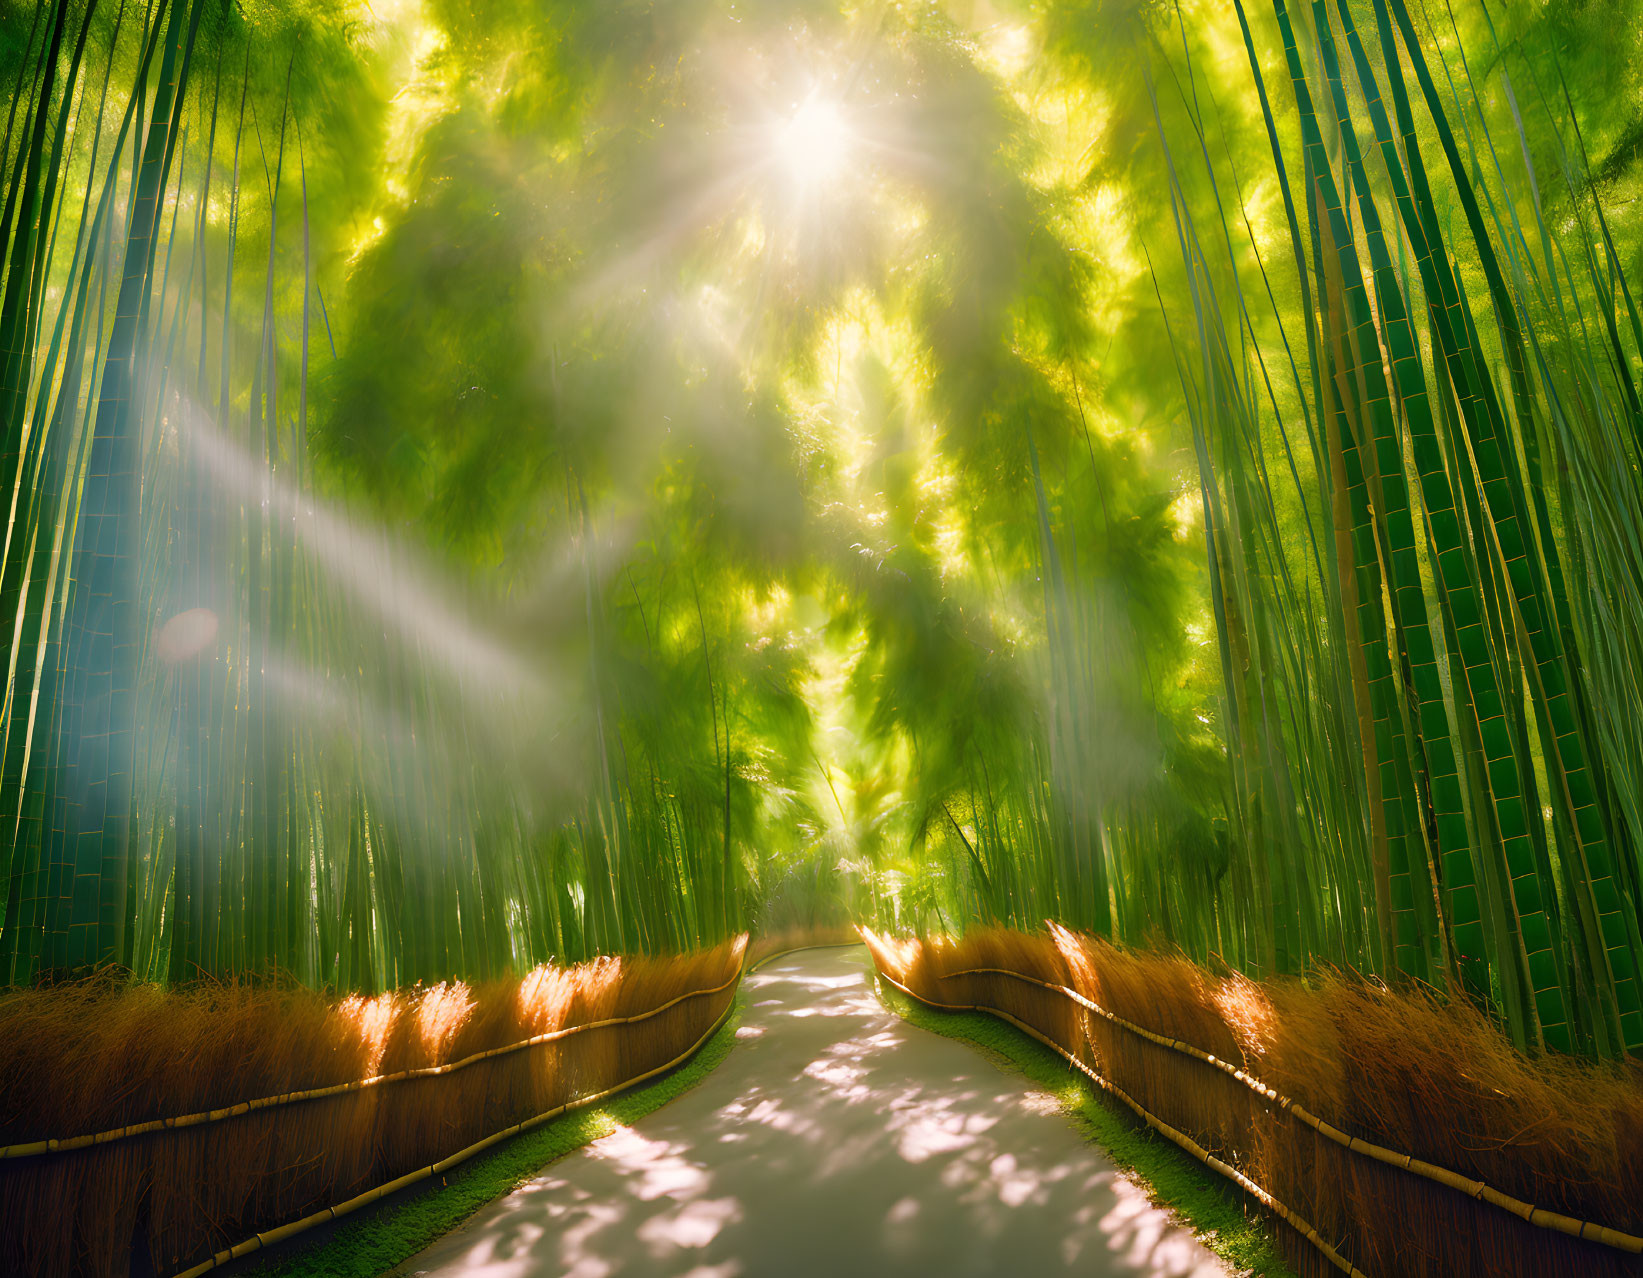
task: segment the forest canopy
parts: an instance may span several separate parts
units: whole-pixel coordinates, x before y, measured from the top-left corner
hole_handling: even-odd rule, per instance
[[[17,983],[110,962],[155,980],[276,969],[311,984],[368,990],[605,953],[682,950],[744,930],[846,922],[925,932],[1048,921],[1265,975],[1331,964],[1467,995],[1529,1046],[1614,1054],[1643,1045],[1643,551],[1639,181],[1643,112],[1636,6],[1612,1],[1495,10],[1475,0],[775,2],[53,0],[0,6],[0,77],[13,88],[2,156],[0,397],[11,508],[0,591],[13,622],[0,733],[0,979]]]

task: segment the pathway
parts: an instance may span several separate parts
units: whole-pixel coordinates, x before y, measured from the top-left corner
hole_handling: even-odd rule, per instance
[[[913,1028],[883,1008],[872,991],[867,953],[859,948],[799,952],[777,960],[745,979],[745,1009],[737,1049],[698,1086],[646,1118],[554,1164],[394,1272],[472,1278],[660,1278],[843,1278],[856,1275],[1083,1275],[1211,1278],[1231,1273],[1075,1131],[1052,1100],[961,1043]]]

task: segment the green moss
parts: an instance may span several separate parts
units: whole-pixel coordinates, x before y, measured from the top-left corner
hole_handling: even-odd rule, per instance
[[[655,1111],[705,1078],[732,1050],[741,1013],[740,999],[724,1024],[689,1062],[653,1083],[622,1094],[599,1106],[571,1112],[449,1171],[439,1186],[398,1197],[345,1219],[333,1231],[305,1242],[299,1239],[249,1263],[237,1272],[269,1278],[367,1278],[385,1272],[423,1249],[489,1203],[539,1173],[544,1166]]]
[[[1147,1191],[1152,1199],[1168,1207],[1190,1226],[1207,1248],[1240,1271],[1263,1278],[1295,1278],[1269,1222],[1250,1211],[1246,1194],[1143,1125],[1104,1096],[1091,1082],[1070,1070],[1064,1060],[1042,1044],[1003,1021],[981,1012],[943,1012],[915,1002],[882,982],[875,982],[886,1005],[916,1027],[973,1045],[1001,1066],[1021,1073],[1055,1098],[1084,1137],[1099,1145]]]

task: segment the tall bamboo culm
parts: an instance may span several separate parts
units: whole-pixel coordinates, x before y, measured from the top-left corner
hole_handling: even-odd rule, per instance
[[[1198,456],[1233,788],[1233,843],[1255,869],[1234,887],[1234,913],[1273,920],[1271,938],[1243,953],[1251,971],[1284,972],[1325,960],[1464,992],[1496,1015],[1519,1045],[1617,1056],[1643,1046],[1638,977],[1640,899],[1635,698],[1624,690],[1636,649],[1637,393],[1638,319],[1549,49],[1466,45],[1495,37],[1486,12],[1438,32],[1400,0],[1249,5],[1235,8],[1270,154],[1266,172],[1234,174],[1212,156],[1230,120],[1200,89],[1193,44],[1183,28],[1155,120],[1172,181],[1173,249],[1186,292],[1160,296],[1172,329],[1194,352],[1179,368]],[[1247,201],[1251,183],[1270,179],[1281,193],[1285,230],[1253,240]],[[1559,183],[1572,230],[1555,235],[1541,204],[1546,178]],[[1503,126],[1472,70],[1483,59],[1512,109]],[[1532,82],[1537,146],[1531,146],[1513,85]],[[1529,157],[1550,140],[1560,171],[1538,175]]]
[[[740,844],[724,818],[739,777],[728,731],[738,693],[720,677],[711,712],[727,736],[709,807],[684,791],[688,761],[651,757],[621,734],[620,690],[595,669],[590,696],[601,723],[590,782],[553,790],[541,780],[551,748],[530,669],[463,620],[476,602],[442,581],[408,544],[319,482],[311,455],[311,363],[337,356],[310,211],[312,163],[337,159],[306,61],[338,33],[300,13],[249,20],[212,0],[51,0],[37,7],[16,76],[0,160],[0,479],[11,511],[0,566],[0,600],[9,628],[0,726],[0,984],[22,985],[111,965],[154,980],[281,972],[313,985],[371,991],[608,953],[680,950],[720,940],[741,926]],[[604,535],[582,508],[565,532],[587,566],[589,648],[618,606],[594,572]],[[704,621],[701,659],[716,660],[725,638]]]

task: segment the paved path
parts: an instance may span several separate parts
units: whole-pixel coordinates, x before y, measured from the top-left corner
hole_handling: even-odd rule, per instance
[[[638,1123],[565,1158],[395,1271],[401,1274],[590,1278],[674,1275],[690,1278],[839,1278],[887,1275],[1079,1275],[1224,1276],[1232,1272],[1161,1212],[1060,1114],[1053,1100],[960,1043],[913,1028],[885,1011],[872,991],[864,948],[799,952],[771,963],[745,981],[746,1005],[736,1050],[698,1086]]]

